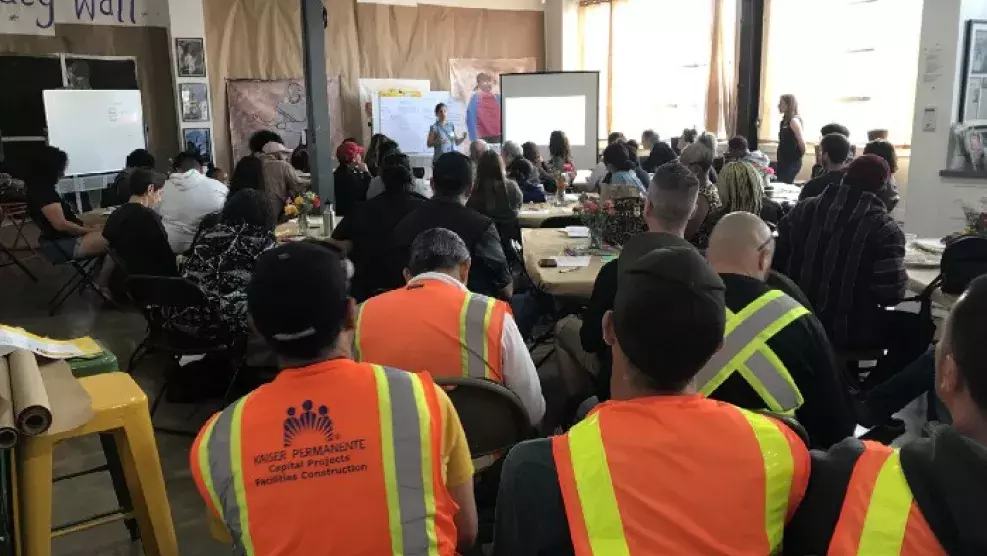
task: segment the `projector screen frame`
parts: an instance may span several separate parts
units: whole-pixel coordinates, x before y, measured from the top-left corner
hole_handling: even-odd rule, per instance
[[[505,76],[550,75],[567,74],[567,75],[580,74],[591,74],[595,76],[596,83],[594,88],[596,101],[592,125],[597,128],[596,136],[589,138],[594,152],[592,165],[587,168],[580,168],[573,162],[577,169],[593,169],[599,161],[600,153],[599,145],[600,141],[599,117],[600,113],[600,97],[599,92],[600,72],[589,70],[577,70],[575,71],[544,71],[508,73],[500,74],[499,79],[499,87],[501,98],[501,121],[502,143],[507,141],[506,126],[506,97],[504,94],[503,81]],[[551,157],[546,148],[542,154],[544,159],[548,160]],[[536,146],[543,147],[536,141]]]

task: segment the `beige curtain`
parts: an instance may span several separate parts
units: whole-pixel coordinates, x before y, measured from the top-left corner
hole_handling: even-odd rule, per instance
[[[430,79],[432,90],[450,90],[449,60],[456,58],[498,59],[503,58],[536,58],[538,68],[543,67],[544,43],[544,17],[541,11],[518,11],[458,8],[422,4],[415,7],[358,2],[354,0],[325,0],[329,16],[325,50],[328,74],[341,76],[343,111],[342,125],[346,136],[362,137],[358,84],[359,78],[389,78]],[[209,0],[203,3],[207,44],[208,68],[214,118],[216,160],[221,163],[231,164],[226,92],[226,79],[273,79],[296,78],[303,75],[301,48],[300,5],[297,0]]]
[[[579,25],[578,36],[580,69],[586,71],[600,71],[600,83],[599,98],[601,105],[599,128],[601,135],[610,133],[612,121],[612,84],[610,68],[612,56],[612,14],[611,3],[580,4],[579,9]]]
[[[738,42],[737,26],[739,25],[736,0],[713,0],[712,47],[709,71],[709,80],[707,92],[706,117],[706,129],[722,138],[734,137],[737,127],[737,98],[738,76],[737,72]]]

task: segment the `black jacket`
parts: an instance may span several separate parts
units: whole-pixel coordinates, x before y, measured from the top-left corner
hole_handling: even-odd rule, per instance
[[[987,448],[964,436],[951,427],[943,425],[935,429],[931,437],[914,441],[901,448],[900,455],[902,470],[919,510],[945,552],[953,556],[987,555],[987,480]],[[813,451],[810,481],[804,498],[786,529],[784,540],[784,555],[799,556],[826,554],[844,502],[846,492],[854,466],[865,449],[865,444],[851,437],[826,452]]]
[[[367,193],[372,176],[367,172],[360,171],[349,165],[341,165],[334,170],[334,177],[335,209],[337,215],[346,216],[355,206],[366,201]]]
[[[783,363],[802,394],[805,403],[796,412],[796,418],[808,433],[812,447],[826,448],[854,433],[856,422],[847,388],[837,367],[825,331],[817,319],[811,313],[797,318],[767,341],[768,346]],[[736,314],[773,288],[757,279],[734,274],[720,274],[726,288],[726,306]],[[744,378],[735,372],[709,396],[748,409],[764,408],[764,402]]]
[[[666,163],[676,160],[678,157],[674,150],[670,147],[668,143],[662,142],[658,142],[653,147],[648,157],[641,162],[641,166],[647,173],[654,173],[658,167]]]

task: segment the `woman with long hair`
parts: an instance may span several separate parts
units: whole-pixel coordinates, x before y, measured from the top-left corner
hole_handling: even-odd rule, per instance
[[[380,132],[372,136],[364,158],[371,176],[378,176],[380,169],[383,156],[380,152],[380,145],[389,138]]]
[[[508,223],[516,220],[523,200],[523,195],[517,183],[507,178],[501,156],[493,150],[487,150],[481,154],[477,164],[476,173],[475,188],[468,202],[467,206],[491,218],[498,223]]]
[[[713,212],[719,209],[722,204],[716,187],[710,180],[710,170],[713,164],[715,155],[715,140],[711,135],[704,133],[693,143],[686,146],[680,157],[680,162],[687,167],[696,175],[700,185],[695,211],[686,228],[685,238],[696,245],[707,242],[708,238],[696,237],[702,230],[702,224]]]
[[[646,193],[646,187],[635,171],[635,165],[631,158],[625,143],[620,140],[611,144],[604,150],[603,159],[609,174],[600,187],[600,197],[601,201],[632,197],[643,197]]]
[[[549,144],[549,151],[551,159],[548,163],[549,167],[553,174],[561,173],[566,175],[570,184],[575,178],[575,170],[573,165],[570,144],[567,136],[563,131],[558,130],[551,132]],[[554,188],[548,192],[554,193]]]
[[[780,97],[778,109],[782,116],[778,137],[776,177],[782,183],[793,183],[801,169],[803,156],[805,152],[805,144],[803,136],[803,128],[797,99],[791,94],[785,94]]]

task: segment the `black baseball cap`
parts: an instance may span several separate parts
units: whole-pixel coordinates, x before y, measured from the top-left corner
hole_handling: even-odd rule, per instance
[[[441,155],[433,164],[433,178],[436,189],[441,193],[449,195],[465,193],[473,182],[473,174],[472,163],[469,157],[459,152],[448,152]]]
[[[332,247],[312,242],[298,242],[283,245],[262,254],[256,260],[252,279],[247,289],[248,307],[254,326],[278,355],[297,358],[316,357],[334,344],[343,326],[348,305],[347,276],[341,257]]]
[[[725,326],[725,287],[719,276],[695,248],[668,239],[669,234],[644,234],[648,237],[632,239],[623,250],[618,261],[618,285],[613,314],[615,330],[621,349],[633,366],[650,379],[656,389],[675,390],[683,388],[702,368],[722,344]],[[664,243],[659,248],[647,248]]]

